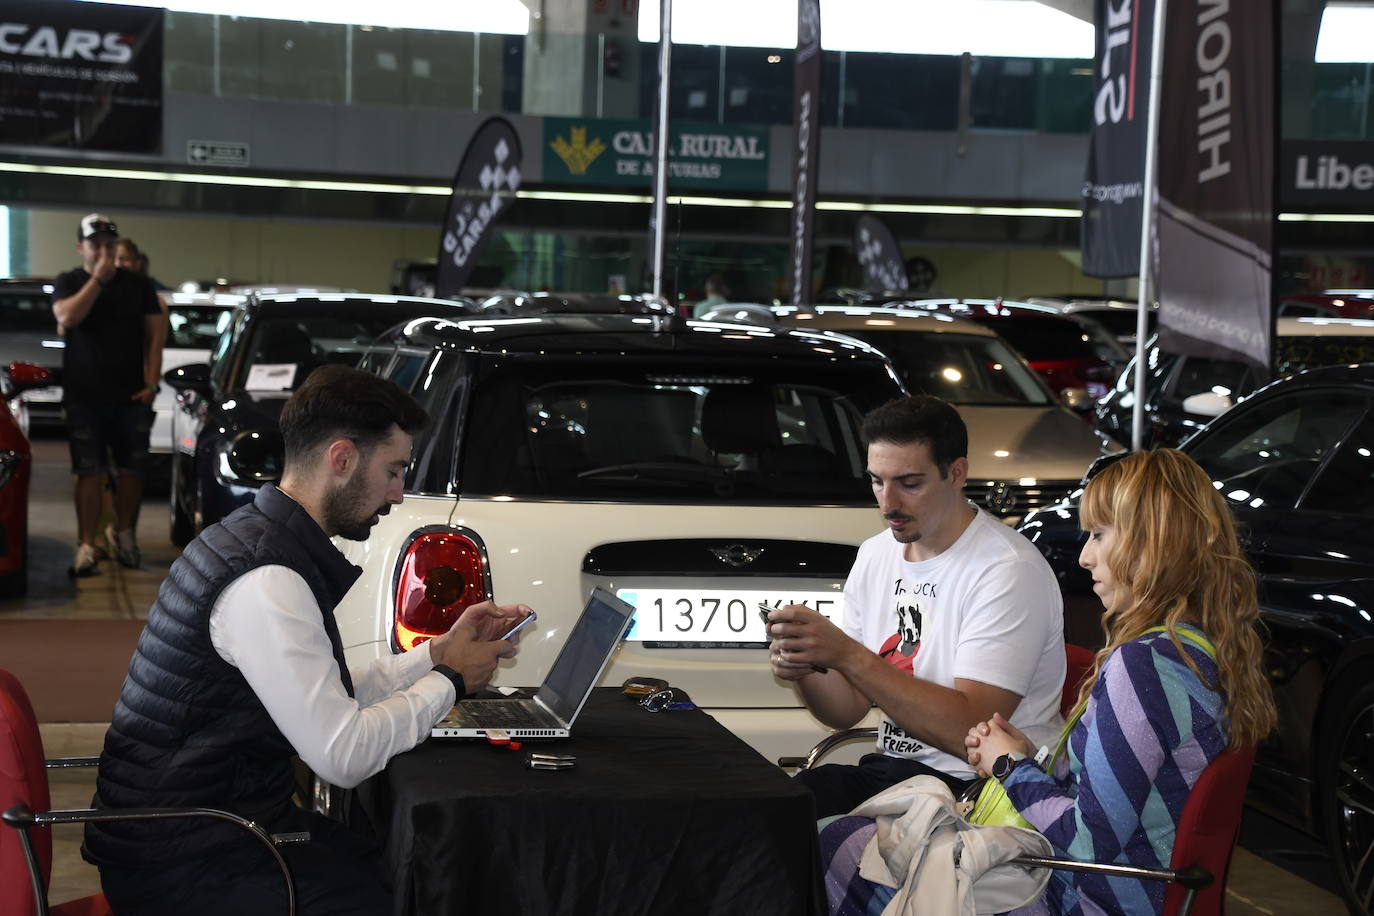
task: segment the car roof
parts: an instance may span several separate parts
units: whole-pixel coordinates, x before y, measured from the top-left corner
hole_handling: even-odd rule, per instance
[[[227,308],[235,308],[242,307],[248,302],[248,297],[243,295],[224,293],[193,293],[175,292],[163,294],[169,306],[184,306],[207,307],[215,306]]]
[[[425,318],[413,320],[380,337],[377,344],[523,353],[594,353],[673,352],[707,354],[749,354],[757,356],[785,356],[887,360],[876,348],[856,339],[789,328],[685,320],[678,317],[634,315],[560,314],[511,318]]]
[[[466,313],[470,310],[470,303],[466,301],[384,294],[350,293],[281,293],[253,295],[248,304],[255,309],[268,308],[275,309],[282,306],[298,306],[304,309],[327,309],[341,303],[410,304],[433,306],[439,315],[458,309]]]
[[[1304,336],[1374,336],[1374,320],[1327,317],[1304,316],[1304,317],[1282,317],[1277,319],[1276,328],[1279,337]]]
[[[793,327],[806,327],[824,331],[870,330],[875,331],[915,331],[925,333],[959,333],[973,336],[996,337],[996,332],[982,325],[944,312],[890,306],[836,305],[817,305],[805,310],[790,306],[776,307],[772,310],[779,321]]]
[[[53,289],[53,279],[44,277],[13,277],[9,278],[0,278],[0,292],[15,289],[26,291],[36,291],[40,290],[47,293],[51,293]]]

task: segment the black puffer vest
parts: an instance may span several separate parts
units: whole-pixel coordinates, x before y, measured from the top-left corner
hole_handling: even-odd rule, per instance
[[[231,810],[268,827],[290,813],[294,778],[292,749],[238,669],[221,660],[209,636],[209,614],[221,592],[237,578],[258,567],[281,564],[300,574],[313,592],[347,692],[353,692],[333,611],[361,571],[342,556],[307,512],[276,487],[264,486],[253,501],[196,537],[171,568],[151,608],[112,717],[99,764],[95,805],[121,808],[199,806]],[[131,867],[154,866],[210,853],[223,844],[252,842],[239,828],[204,817],[169,820],[88,824],[83,852],[90,862]]]

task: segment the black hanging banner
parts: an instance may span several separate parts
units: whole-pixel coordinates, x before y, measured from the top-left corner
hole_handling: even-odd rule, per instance
[[[858,260],[864,271],[864,283],[866,290],[901,291],[909,288],[906,267],[899,244],[887,226],[871,214],[863,214],[856,223],[855,236],[855,249]]]
[[[794,68],[794,184],[792,218],[791,285],[791,301],[794,306],[808,303],[812,298],[811,261],[820,136],[821,66],[819,0],[798,0],[798,39]]]
[[[1136,276],[1139,271],[1152,26],[1155,0],[1095,0],[1094,13],[1095,31],[1094,92],[1088,162],[1082,192],[1081,246],[1083,274],[1103,278]]]
[[[436,296],[450,298],[460,294],[492,232],[498,217],[513,204],[521,181],[520,165],[522,153],[519,137],[513,126],[505,118],[491,117],[479,127],[469,142],[454,178],[453,190],[441,234],[436,283]]]
[[[1244,5],[1217,0],[1170,4],[1166,25],[1160,119],[1155,258],[1161,348],[1168,352],[1249,362],[1267,373],[1271,369],[1272,331],[1271,255],[1273,238],[1274,99],[1273,0],[1249,0]]]
[[[0,143],[134,153],[160,153],[162,144],[163,9],[64,0],[5,0],[0,20]]]

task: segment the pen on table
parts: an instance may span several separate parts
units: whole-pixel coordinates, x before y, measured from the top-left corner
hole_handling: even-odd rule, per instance
[[[769,615],[776,608],[761,602],[758,605],[761,617],[765,626],[765,635],[768,635]],[[818,673],[824,674],[828,672],[828,668],[823,666],[812,664],[812,669]]]

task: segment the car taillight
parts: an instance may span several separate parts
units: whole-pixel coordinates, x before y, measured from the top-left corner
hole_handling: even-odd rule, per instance
[[[420,534],[409,546],[403,558],[394,601],[395,617],[393,640],[396,647],[404,651],[447,631],[465,608],[487,599],[486,564],[483,548],[472,538],[449,530]]]

